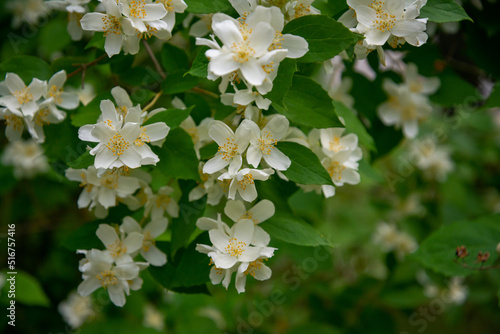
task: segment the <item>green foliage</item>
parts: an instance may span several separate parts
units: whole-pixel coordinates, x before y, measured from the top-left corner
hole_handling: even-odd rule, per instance
[[[29,274],[21,270],[17,270],[15,275],[6,274],[7,279],[13,276],[16,288],[15,291],[15,301],[25,305],[34,306],[50,307],[50,301],[43,289],[40,283],[36,278]],[[7,281],[2,290],[2,294],[7,294],[9,290],[11,282]]]
[[[24,55],[11,58],[5,61],[0,64],[0,78],[4,79],[6,74],[10,72],[14,73],[20,76],[27,86],[29,85],[33,78],[37,78],[41,80],[48,80],[51,76],[53,74],[49,65],[43,60],[37,57],[31,56],[27,56]]]
[[[466,221],[454,223],[443,227],[432,234],[429,238],[424,241],[415,254],[414,257],[425,266],[445,275],[452,276],[467,276],[473,274],[475,269],[479,269],[481,265],[475,263],[475,257],[481,251],[482,253],[489,252],[491,257],[483,264],[487,266],[495,262],[498,256],[496,249],[500,239],[500,227],[498,223],[500,215],[485,216],[473,221]],[[456,260],[456,247],[465,246],[470,255],[463,260]]]
[[[334,247],[326,237],[320,233],[313,227],[295,216],[285,213],[276,213],[274,216],[262,224],[261,227],[269,233],[272,238],[276,238],[289,243],[302,246],[309,246],[313,247],[320,246],[325,246]]]
[[[94,163],[94,156],[91,155],[89,151],[85,151],[81,156],[76,159],[72,161],[68,162],[68,166],[75,169],[84,169],[88,167]]]
[[[184,92],[189,90],[197,85],[200,81],[200,79],[188,73],[184,69],[180,69],[172,72],[168,74],[167,78],[163,81],[162,86],[164,92],[168,94],[175,94]]]
[[[293,76],[297,69],[296,62],[294,59],[285,58],[280,64],[277,75],[273,82],[273,88],[265,97],[271,100],[275,105],[283,106],[283,102],[286,95],[292,84]]]
[[[315,154],[308,148],[293,142],[279,142],[277,148],[290,158],[291,162],[292,162],[289,168],[285,171],[283,173],[288,179],[299,184],[310,185],[333,185],[331,178]]]
[[[272,105],[277,111],[285,116],[291,121],[298,124],[318,128],[339,127],[343,127],[336,114],[331,99],[321,86],[310,78],[299,75],[294,75],[292,85],[285,96],[283,106],[273,103]]]
[[[207,14],[220,12],[229,10],[232,8],[228,0],[213,0],[209,2],[202,0],[184,0],[188,6],[187,10],[192,13],[197,14]]]
[[[428,0],[426,5],[421,9],[420,13],[420,17],[427,18],[431,21],[438,22],[438,23],[459,21],[464,20],[472,20],[467,14],[464,9],[453,0]]]
[[[290,34],[300,36],[306,39],[308,43],[309,51],[298,61],[307,62],[316,62],[328,60],[362,39],[361,35],[353,33],[342,24],[326,16],[320,15],[310,15],[298,18],[291,21],[284,27],[283,34]]]
[[[200,180],[198,169],[198,161],[190,135],[180,128],[176,128],[170,131],[162,147],[153,149],[160,159],[156,167],[165,175],[170,177],[174,177],[178,179],[183,179]]]
[[[62,240],[61,245],[69,250],[74,251],[81,249],[93,249],[91,248],[101,249],[103,246],[102,242],[99,239],[96,234],[96,230],[103,221],[95,221],[83,225],[69,234]]]
[[[189,69],[189,60],[188,56],[185,51],[169,43],[165,43],[162,47],[161,52],[161,64],[164,69],[168,72],[173,72],[180,69]]]
[[[208,49],[209,48],[204,46],[200,48],[199,49],[195,59],[194,60],[188,73],[192,75],[197,77],[206,78],[208,73],[208,65],[209,61],[205,55],[205,53]]]
[[[194,107],[192,106],[185,109],[179,109],[173,108],[164,110],[157,113],[146,120],[143,125],[153,124],[159,122],[164,122],[169,126],[171,130],[178,127],[190,114]]]
[[[81,105],[71,116],[71,124],[76,127],[80,127],[87,124],[95,124],[98,118],[101,113],[100,106],[102,100],[108,99],[114,101],[113,97],[110,92],[106,92],[96,96],[90,103],[85,106]]]

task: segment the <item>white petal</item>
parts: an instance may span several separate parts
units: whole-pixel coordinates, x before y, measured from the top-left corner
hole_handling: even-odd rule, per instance
[[[165,254],[161,251],[154,245],[150,245],[149,248],[147,252],[141,250],[141,254],[151,265],[156,266],[162,266],[167,262],[167,258]]]
[[[224,213],[231,219],[235,222],[238,222],[246,213],[246,209],[244,203],[240,201],[230,200],[228,200],[224,209]]]

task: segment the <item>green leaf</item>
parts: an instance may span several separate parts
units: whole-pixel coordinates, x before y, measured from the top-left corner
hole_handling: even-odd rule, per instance
[[[346,130],[357,135],[360,143],[370,150],[376,150],[375,144],[373,139],[367,132],[366,128],[360,120],[355,114],[353,110],[341,102],[339,101],[333,101],[335,108],[336,113],[338,116],[343,118],[346,125]]]
[[[204,46],[200,48],[196,57],[194,60],[188,73],[194,76],[203,78],[207,78],[208,72],[208,65],[209,61],[205,55],[205,53],[208,49],[209,48]]]
[[[302,145],[292,142],[279,142],[276,147],[287,156],[289,157],[292,162],[290,166],[283,174],[292,181],[300,184],[315,185],[333,185],[333,183],[330,176],[319,160],[319,158],[308,148]]]
[[[198,169],[198,162],[191,136],[182,129],[180,128],[176,128],[170,131],[162,148],[154,148],[160,159],[156,167],[165,175],[179,179],[185,179],[200,180]]]
[[[173,72],[169,73],[165,80],[163,81],[162,86],[164,93],[169,94],[176,94],[184,92],[189,90],[194,87],[200,82],[200,78],[192,75],[188,73],[184,69],[180,69]]]
[[[207,160],[211,158],[217,153],[219,145],[215,142],[213,142],[204,146],[200,149],[200,159],[203,160]]]
[[[284,107],[274,103],[271,105],[280,113],[287,117],[291,121],[303,125],[318,128],[343,127],[336,114],[331,99],[326,91],[317,83],[309,77],[294,75],[292,84],[284,100]]]
[[[76,127],[80,127],[87,124],[96,124],[97,120],[101,113],[100,106],[101,101],[108,99],[115,101],[110,92],[106,92],[95,97],[90,103],[85,106],[80,106],[76,111],[76,112],[71,115],[71,124]]]
[[[100,50],[104,50],[105,39],[102,33],[95,33],[94,34],[91,39],[87,44],[85,47],[85,51],[86,50],[90,48],[96,48]]]
[[[269,99],[274,103],[280,106],[283,106],[283,101],[286,95],[292,84],[293,76],[297,69],[296,62],[294,59],[286,58],[280,63],[278,70],[277,75],[273,82],[273,88],[265,97]]]
[[[419,17],[423,18],[427,18],[431,21],[440,23],[447,22],[451,22],[465,20],[472,20],[465,11],[462,7],[452,0],[428,0],[426,5],[421,8]]]
[[[68,162],[68,166],[75,169],[84,169],[88,167],[94,163],[94,156],[93,156],[88,152],[90,151],[85,151],[81,156],[74,160],[70,162]]]
[[[229,0],[213,0],[209,1],[203,0],[184,0],[187,5],[187,11],[192,13],[199,14],[204,14],[215,13],[230,10],[232,7],[228,1]]]
[[[197,183],[191,180],[187,181],[179,180],[179,186],[182,191],[182,196],[179,202],[179,217],[172,219],[171,228],[172,234],[171,249],[173,254],[181,247],[185,246],[196,228],[196,220],[201,217],[205,211],[207,197],[205,196],[198,200],[194,201],[189,201],[189,194],[192,189],[197,186]]]
[[[7,73],[11,72],[19,75],[26,85],[29,85],[33,78],[37,78],[41,80],[47,80],[51,77],[52,73],[51,68],[46,62],[41,59],[37,57],[31,56],[23,56],[25,55],[11,58],[5,61],[0,64],[0,77],[2,81]]]
[[[72,43],[70,35],[65,31],[67,23],[61,20],[50,20],[43,29],[41,29],[39,38],[40,48],[43,53],[47,55],[50,55],[58,51],[63,51],[66,46]]]
[[[185,69],[186,71],[189,67],[189,60],[187,55],[184,50],[169,43],[165,43],[162,47],[161,54],[161,63],[164,69],[168,72],[173,72],[180,69]]]
[[[192,106],[185,109],[178,109],[174,108],[165,110],[157,113],[145,121],[143,125],[152,124],[158,122],[164,122],[169,126],[171,130],[177,127],[187,118],[194,107]]]
[[[359,163],[359,171],[362,175],[367,177],[373,180],[378,183],[384,183],[385,181],[381,174],[376,170],[364,159],[362,159]]]
[[[6,274],[7,279],[14,277],[16,289],[15,294],[15,301],[26,305],[35,306],[41,306],[46,307],[50,306],[50,301],[44,292],[42,287],[36,278],[27,273],[23,271],[18,270],[16,275],[12,275]],[[3,289],[5,290],[2,293],[8,294],[7,293],[10,287],[10,281],[7,281]]]
[[[490,258],[485,262],[484,267],[494,263],[498,257],[496,247],[500,239],[500,214],[481,217],[473,221],[465,221],[453,223],[445,226],[435,232],[422,243],[417,251],[413,256],[425,266],[445,275],[452,276],[467,276],[478,271],[470,268],[479,268],[481,265],[475,263],[476,257],[479,251],[490,253]],[[459,260],[455,263],[456,255],[455,256],[456,247],[465,246],[470,255],[465,258],[465,262]],[[466,264],[469,268],[465,268],[461,263]]]
[[[326,238],[310,225],[295,216],[283,213],[276,213],[273,217],[260,225],[263,229],[269,233],[272,238],[276,238],[289,243],[304,246],[327,246],[332,247],[333,245]]]
[[[96,248],[101,249],[103,246],[102,242],[99,239],[96,234],[96,230],[102,222],[97,221],[95,222],[87,223],[81,226],[77,229],[69,234],[62,240],[61,245],[69,250],[74,251],[81,249],[87,249]]]
[[[306,39],[308,43],[309,51],[302,57],[298,61],[309,62],[320,62],[330,59],[357,42],[362,39],[362,36],[352,32],[342,24],[329,17],[322,15],[309,15],[300,17],[289,22],[283,29],[283,34],[290,34],[300,36]]]

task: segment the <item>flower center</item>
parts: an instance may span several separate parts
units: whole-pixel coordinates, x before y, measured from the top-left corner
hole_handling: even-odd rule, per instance
[[[238,62],[241,63],[247,62],[251,56],[255,55],[255,50],[249,46],[247,41],[243,40],[245,41],[243,41],[239,43],[233,43],[231,47],[231,48],[233,52],[233,59]]]
[[[125,141],[125,139],[119,134],[115,134],[109,141],[106,145],[107,148],[112,151],[113,155],[116,156],[120,156],[130,147],[129,142]]]
[[[146,252],[148,252],[150,248],[150,247],[155,245],[155,241],[153,237],[151,235],[149,231],[148,231],[144,233],[144,236],[142,249]]]
[[[236,257],[241,256],[246,246],[247,246],[246,243],[239,241],[238,242],[236,238],[231,238],[228,245],[226,246],[225,251],[231,255],[231,256]]]
[[[118,279],[116,277],[114,272],[112,271],[102,271],[96,276],[100,283],[101,283],[102,287],[106,289],[109,285],[115,285],[118,283]]]
[[[244,175],[242,180],[238,181],[238,183],[239,187],[243,190],[246,190],[247,186],[247,185],[254,184],[253,175],[251,174],[247,174],[245,175]]]
[[[109,189],[115,189],[119,186],[118,185],[119,174],[114,171],[107,171],[101,178],[101,185]]]
[[[137,146],[141,146],[145,144],[143,143],[148,143],[150,142],[150,138],[149,137],[146,133],[146,131],[145,127],[141,127],[141,131],[138,137],[134,142],[134,144]]]
[[[107,246],[107,247],[110,252],[114,259],[122,257],[127,251],[127,247],[122,244],[124,243],[120,240],[117,240],[116,242]]]
[[[174,6],[172,2],[172,0],[159,0],[156,2],[162,3],[167,11],[174,11]]]
[[[102,28],[104,31],[103,36],[105,37],[110,33],[118,35],[122,34],[121,33],[121,24],[120,19],[114,16],[110,15],[107,15],[102,17],[103,24]]]
[[[282,43],[284,39],[284,38],[281,32],[280,31],[276,31],[274,39],[270,46],[269,45],[268,51],[272,51],[278,49],[282,49]]]
[[[330,177],[338,181],[340,181],[342,177],[342,171],[346,169],[347,168],[343,165],[340,165],[339,162],[335,161],[332,161],[327,170],[329,173]]]
[[[61,93],[63,92],[63,89],[58,87],[54,85],[52,85],[48,92],[49,96],[52,97],[53,97],[55,103],[60,104],[62,101]]]
[[[295,8],[295,13],[294,18],[298,18],[309,14],[311,10],[309,5],[307,6],[302,3],[299,3]]]
[[[238,145],[236,144],[234,139],[226,138],[226,142],[223,146],[219,146],[218,152],[222,155],[222,159],[226,161],[227,161],[233,158],[238,152],[237,153],[238,147]]]
[[[379,1],[375,0],[368,6],[376,11],[376,18],[373,22],[374,27],[380,31],[384,32],[390,30],[394,27],[396,20],[395,15],[389,14],[387,11],[383,10],[385,3],[384,1]]]
[[[402,121],[407,121],[417,119],[418,117],[416,109],[417,108],[413,105],[409,105],[411,106],[406,106],[401,109]]]
[[[146,17],[146,12],[144,8],[145,6],[145,0],[131,0],[130,3],[130,15],[136,18],[142,19]]]
[[[33,99],[33,95],[31,93],[29,88],[25,86],[22,90],[15,91],[13,94],[18,100],[18,102],[22,105],[29,102]]]
[[[329,150],[331,151],[338,152],[343,149],[346,148],[340,144],[340,138],[336,136],[329,142]]]
[[[50,123],[46,118],[49,114],[50,112],[48,108],[41,108],[36,114],[34,118],[35,124],[39,126],[50,124]]]
[[[17,131],[21,131],[23,127],[23,125],[22,118],[13,114],[11,115],[5,115],[4,117],[6,121],[7,125],[13,127],[13,129]]]
[[[245,275],[249,275],[253,277],[255,276],[256,270],[262,269],[261,268],[263,264],[263,259],[258,259],[250,263],[249,264],[246,271],[244,273]]]
[[[167,209],[166,208],[171,201],[171,197],[167,195],[162,194],[158,194],[156,200],[156,206],[159,208]]]
[[[263,131],[261,136],[262,137],[258,139],[259,145],[259,147],[263,154],[270,155],[271,153],[272,148],[277,144],[277,140],[273,138],[272,134],[268,131]]]
[[[245,214],[241,216],[239,220],[244,219],[248,219],[253,221],[255,225],[256,224],[259,224],[259,221],[257,219],[253,218],[253,213],[249,211],[245,211],[247,212]]]

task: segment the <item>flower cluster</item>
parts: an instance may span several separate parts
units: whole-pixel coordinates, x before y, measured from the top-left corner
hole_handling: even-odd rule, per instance
[[[150,265],[161,266],[167,262],[166,255],[155,246],[155,239],[166,230],[168,223],[166,218],[152,219],[143,229],[132,217],[125,217],[121,226],[116,229],[107,224],[101,224],[95,233],[107,249],[103,250],[94,249],[88,250],[79,250],[78,252],[86,256],[80,262],[79,268],[82,273],[83,282],[78,286],[78,292],[83,298],[101,287],[107,290],[111,301],[117,306],[123,306],[126,301],[125,295],[129,295],[130,290],[137,290],[141,288],[143,281],[139,276],[139,272]],[[134,258],[140,253],[147,262],[134,262]]]
[[[171,32],[175,23],[175,12],[183,12],[187,6],[183,0],[157,0],[153,3],[145,0],[102,0],[103,9],[105,13],[94,12],[85,14],[80,21],[82,30],[104,32],[105,41],[105,50],[109,57],[119,53],[122,47],[126,53],[135,54],[139,51],[139,44],[142,39],[147,39],[153,36],[165,40],[171,38]]]
[[[401,127],[406,138],[415,138],[418,133],[418,122],[428,117],[432,110],[428,96],[436,92],[440,86],[440,82],[438,78],[426,78],[419,75],[415,64],[409,64],[403,76],[404,81],[400,84],[395,83],[389,79],[385,79],[383,83],[383,87],[389,97],[388,101],[378,106],[377,111],[380,118],[385,125],[394,125],[398,128]]]
[[[275,248],[268,247],[271,237],[258,225],[275,214],[275,209],[273,203],[267,200],[262,200],[247,211],[243,201],[228,201],[224,210],[226,215],[235,222],[231,228],[221,220],[220,214],[216,220],[205,217],[198,219],[196,226],[202,230],[208,230],[212,246],[200,244],[197,245],[197,250],[208,255],[212,266],[210,276],[212,284],[216,285],[221,283],[227,289],[231,281],[233,273],[236,273],[235,284],[238,293],[245,292],[246,277],[249,275],[260,281],[271,278],[271,269],[263,263],[274,255]]]
[[[211,39],[197,38],[197,44],[210,47],[205,54],[210,61],[208,67],[209,79],[214,80],[221,77],[222,81],[219,87],[221,93],[225,93],[230,82],[235,90],[234,103],[246,105],[255,100],[257,95],[268,93],[272,88],[272,82],[276,76],[279,63],[285,58],[298,58],[304,55],[308,50],[308,44],[302,37],[281,33],[284,26],[284,16],[277,7],[266,7],[258,5],[253,8],[244,6],[234,6],[241,16],[237,19],[221,13],[215,14],[212,19],[212,28],[214,35],[222,41],[223,45],[219,45],[213,35]],[[242,82],[246,85],[242,91],[236,88],[236,84]],[[246,102],[238,102],[242,100]]]
[[[425,32],[426,28],[427,18],[417,18],[420,14],[420,10],[427,2],[427,0],[404,1],[394,0],[347,0],[350,9],[342,15],[338,20],[353,31],[364,35],[365,39],[359,42],[355,48],[355,53],[358,59],[366,58],[369,53],[376,49],[381,59],[384,64],[384,56],[382,46],[387,42],[390,46],[394,48],[407,42],[414,46],[420,46],[426,43],[428,37]]]

